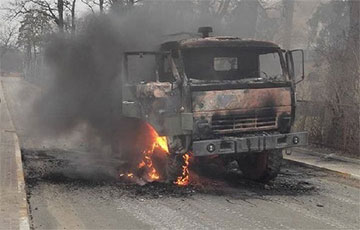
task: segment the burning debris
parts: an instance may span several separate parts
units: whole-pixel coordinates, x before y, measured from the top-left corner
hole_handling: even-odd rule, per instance
[[[160,154],[167,155],[169,154],[166,137],[160,137],[156,131],[151,125],[147,124],[147,125],[151,139],[151,143],[150,148],[145,149],[143,152],[143,157],[142,161],[138,164],[138,170],[143,172],[142,177],[145,181],[150,182],[155,181],[160,179],[160,175],[158,171],[155,167],[153,163],[153,158],[154,154],[159,152]]]
[[[160,183],[156,181],[142,185],[138,183],[128,183],[128,181],[135,182],[135,173],[123,174],[121,178],[130,178],[126,180],[113,179],[115,177],[99,177],[100,172],[105,172],[105,167],[98,168],[94,174],[90,175],[82,171],[77,170],[82,164],[80,161],[76,165],[73,158],[76,153],[57,149],[43,149],[37,150],[23,149],[22,154],[26,179],[26,184],[30,197],[32,191],[43,184],[65,185],[68,191],[79,191],[79,189],[105,189],[113,196],[117,194],[121,196],[125,195],[132,198],[140,198],[151,199],[165,197],[186,197],[198,194],[216,195],[217,196],[232,195],[232,199],[245,191],[249,191],[252,198],[267,195],[287,195],[310,194],[319,190],[315,183],[311,182],[311,178],[324,177],[327,173],[306,168],[299,167],[298,165],[285,162],[284,167],[278,179],[272,183],[267,185],[249,180],[242,180],[224,172],[213,175],[209,175],[210,171],[203,170],[199,174],[195,166],[191,172],[191,182],[186,186],[182,186],[178,183]],[[193,159],[189,153],[187,158],[191,164]],[[99,166],[105,162],[100,161],[96,163]]]
[[[166,169],[165,171],[167,161],[170,154],[168,147],[167,137],[163,136],[160,136],[156,131],[150,124],[146,123],[143,132],[146,132],[147,139],[142,141],[145,147],[141,152],[140,162],[135,163],[137,167],[129,172],[119,174],[120,178],[125,178],[131,181],[142,185],[148,182],[152,182],[156,181],[163,182],[167,180]],[[189,165],[190,153],[183,154],[184,164],[182,167],[182,173],[177,179],[174,183],[180,186],[184,186],[188,185],[189,181]]]
[[[190,153],[186,153],[183,157],[185,164],[182,166],[183,170],[182,175],[178,177],[176,181],[174,183],[180,186],[184,186],[188,185],[190,177],[189,176],[189,165]]]

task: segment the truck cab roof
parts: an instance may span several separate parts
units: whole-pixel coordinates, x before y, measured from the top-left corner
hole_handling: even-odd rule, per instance
[[[227,47],[242,48],[266,49],[266,50],[270,49],[272,50],[281,49],[277,44],[267,41],[263,41],[248,39],[243,39],[238,37],[230,36],[214,36],[216,37],[195,38],[185,39],[178,41],[172,41],[166,42],[161,45],[162,50],[181,49],[204,48],[217,48],[215,47],[223,48]]]

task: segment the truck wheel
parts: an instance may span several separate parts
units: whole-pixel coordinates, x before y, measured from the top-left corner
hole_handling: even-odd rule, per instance
[[[263,182],[267,182],[273,179],[277,176],[280,171],[283,156],[282,155],[282,150],[273,150],[271,151],[263,152],[256,154],[249,154],[242,158],[237,160],[238,162],[239,168],[242,172],[244,177],[249,179]]]
[[[274,150],[268,153],[267,164],[266,170],[264,172],[261,178],[260,177],[260,181],[265,182],[267,182],[277,177],[277,176],[280,171],[283,158],[282,151],[281,149],[279,150]]]
[[[167,180],[165,180],[169,183],[171,183],[177,180],[178,177],[182,175],[182,167],[184,163],[183,155],[179,154],[171,154],[168,159],[166,167]]]

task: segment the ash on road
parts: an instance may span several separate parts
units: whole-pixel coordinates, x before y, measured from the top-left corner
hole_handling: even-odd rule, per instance
[[[78,165],[79,153],[75,152],[49,149],[45,150],[23,150],[28,196],[30,205],[32,222],[35,229],[71,228],[100,229],[123,229],[134,228],[139,229],[162,228],[180,229],[191,228],[216,228],[237,229],[241,228],[252,229],[256,228],[273,229],[357,229],[359,225],[359,186],[358,181],[354,181],[331,174],[286,163],[280,175],[272,184],[266,185],[243,180],[230,175],[207,176],[198,176],[192,171],[193,180],[187,188],[169,184],[151,183],[142,186],[118,180],[114,177],[114,170],[109,170],[109,162],[99,161],[88,162],[88,165]]]

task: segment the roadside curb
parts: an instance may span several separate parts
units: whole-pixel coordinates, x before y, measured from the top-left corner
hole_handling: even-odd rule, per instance
[[[298,147],[294,149],[297,150],[302,151],[304,152],[305,150],[307,154],[315,156],[318,156],[324,159],[332,159],[347,162],[351,163],[358,164],[360,165],[360,160],[355,158],[346,157],[337,155],[334,153],[326,154],[322,153],[302,147]]]
[[[290,163],[297,164],[297,165],[309,168],[318,169],[326,171],[333,173],[334,173],[345,178],[348,178],[353,179],[359,181],[360,181],[360,176],[355,175],[348,173],[343,172],[336,170],[331,169],[326,167],[322,167],[314,164],[311,164],[298,160],[284,158],[283,160]]]
[[[5,104],[6,112],[9,117],[11,126],[13,131],[12,130],[14,140],[15,150],[14,148],[15,154],[16,167],[17,185],[17,191],[19,195],[20,199],[19,212],[20,219],[19,220],[19,229],[22,230],[30,230],[29,211],[29,210],[26,193],[25,188],[25,183],[23,167],[20,146],[19,139],[17,134],[15,130],[14,122],[13,121],[10,113],[8,104],[6,100],[5,93],[2,80],[0,78],[0,84],[1,90],[3,93],[3,101],[1,102]]]

